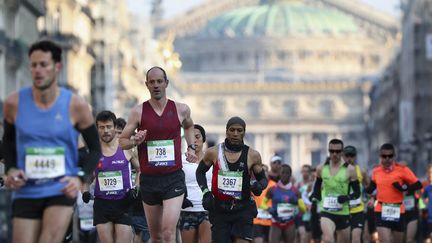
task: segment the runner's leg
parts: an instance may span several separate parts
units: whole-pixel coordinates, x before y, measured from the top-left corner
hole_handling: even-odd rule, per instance
[[[320,223],[322,232],[322,241],[325,243],[333,243],[335,242],[334,235],[336,228],[336,226],[334,222],[330,219],[326,217],[321,217]]]
[[[114,236],[115,238],[114,229],[114,224],[111,222],[106,222],[108,223],[101,224],[97,224],[96,227],[97,230],[100,243],[114,243]]]
[[[391,241],[391,229],[386,227],[377,227],[377,230],[379,238],[379,242],[382,243],[390,243]]]
[[[162,238],[164,243],[174,243],[175,241],[176,231],[176,227],[180,216],[181,206],[183,201],[184,195],[183,193],[182,195],[172,198],[163,201],[162,228],[161,226],[162,232]],[[146,214],[147,216],[147,212],[146,210]]]
[[[145,203],[143,203],[146,219],[148,224],[151,241],[152,243],[156,243],[161,241],[162,237],[161,231],[162,227],[162,217],[161,219],[162,211],[162,206],[160,205],[149,205]]]
[[[208,220],[204,220],[199,226],[198,230],[198,234],[199,242],[211,242],[211,225],[209,221]]]
[[[54,206],[50,206],[45,209],[43,215],[42,222],[42,226],[41,233],[39,239],[39,243],[58,242],[62,242],[68,227],[69,227],[70,222],[73,212],[73,207],[69,206],[64,206],[56,205]]]
[[[37,219],[30,219],[14,217],[12,221],[13,227],[13,242],[18,243],[32,243],[37,242],[41,228],[41,220]]]
[[[133,235],[131,226],[123,224],[116,224],[114,225],[115,233],[115,241],[116,243],[120,243],[127,242],[128,243],[132,241]]]

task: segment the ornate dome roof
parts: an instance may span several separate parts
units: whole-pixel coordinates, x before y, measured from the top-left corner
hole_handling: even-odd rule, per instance
[[[352,17],[341,12],[327,8],[315,6],[311,6],[298,1],[289,1],[285,2],[269,3],[255,6],[239,8],[225,13],[210,20],[200,33],[201,37],[213,38],[226,37],[230,38],[241,37],[261,37],[266,36],[277,37],[281,37],[293,35],[323,35],[354,34],[358,32],[358,28]]]

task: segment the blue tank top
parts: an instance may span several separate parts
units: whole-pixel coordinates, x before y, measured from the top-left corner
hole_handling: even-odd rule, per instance
[[[96,168],[95,172],[96,176],[95,197],[97,198],[111,200],[118,200],[124,198],[127,191],[131,188],[132,184],[131,179],[131,168],[130,163],[126,157],[123,150],[119,147],[114,155],[110,156],[102,156]]]
[[[17,159],[17,167],[25,171],[28,178],[27,184],[13,194],[13,198],[41,198],[53,196],[64,195],[61,191],[66,184],[59,181],[62,176],[76,176],[78,172],[78,151],[77,147],[78,137],[78,132],[74,127],[71,121],[69,112],[72,93],[66,89],[60,88],[60,93],[56,100],[50,108],[46,109],[41,109],[36,106],[33,99],[31,86],[19,90],[19,101],[17,114],[15,123],[16,129]]]
[[[276,185],[273,189],[272,194],[272,207],[275,213],[273,215],[273,222],[278,222],[283,223],[294,220],[298,214],[298,204],[297,189],[293,187],[288,190],[283,189]]]

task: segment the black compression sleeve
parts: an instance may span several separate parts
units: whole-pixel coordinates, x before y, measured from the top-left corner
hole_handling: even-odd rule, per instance
[[[88,150],[88,154],[87,154],[82,158],[84,162],[82,165],[82,169],[84,173],[84,182],[88,182],[94,171],[98,162],[100,159],[102,154],[101,151],[101,146],[100,144],[98,132],[95,125],[92,125],[87,128],[82,130],[79,130],[83,137],[86,144],[87,144]]]
[[[369,186],[366,188],[365,187],[365,191],[368,195],[369,194],[373,193],[374,190],[375,192],[376,186],[375,182],[371,181]]]
[[[352,192],[349,196],[350,200],[356,199],[360,197],[360,182],[357,180],[353,181],[350,181],[349,186],[349,187],[353,189],[353,194]]]
[[[261,185],[262,189],[265,189],[267,187],[268,181],[265,174],[264,170],[262,168],[261,172],[260,172],[256,174],[254,172],[255,176],[255,177],[257,181]]]
[[[210,167],[206,165],[204,161],[201,161],[198,166],[196,172],[196,179],[198,184],[202,191],[208,188],[206,176],[206,172],[210,169]]]
[[[315,199],[314,198],[320,201],[321,199],[321,193],[322,179],[321,177],[317,177],[314,184],[312,193],[311,198],[311,199]]]
[[[5,162],[5,170],[6,174],[7,172],[10,168],[14,168],[17,167],[17,161],[16,140],[16,132],[15,125],[8,122],[8,121],[4,120],[4,127],[3,144],[2,149]]]
[[[419,181],[418,181],[414,183],[410,185],[409,184],[407,190],[410,191],[415,192],[413,191],[419,190],[423,187],[421,182]]]

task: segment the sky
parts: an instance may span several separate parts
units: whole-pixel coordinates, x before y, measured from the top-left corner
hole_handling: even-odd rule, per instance
[[[194,6],[204,2],[204,0],[163,0],[164,17],[171,17],[182,12],[187,10]],[[375,7],[389,14],[396,16],[399,14],[398,5],[400,0],[358,0],[365,3],[371,6]],[[151,5],[152,0],[127,0],[129,8],[133,13],[143,13],[148,16],[150,11]]]

